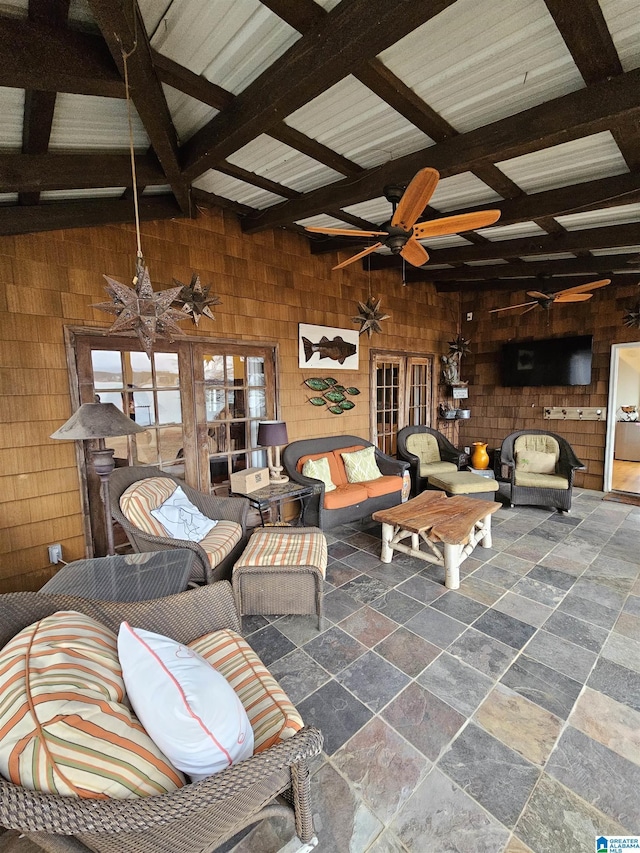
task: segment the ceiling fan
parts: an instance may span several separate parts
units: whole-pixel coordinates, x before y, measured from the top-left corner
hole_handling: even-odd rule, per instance
[[[611,279],[604,279],[572,287],[553,293],[547,293],[537,290],[531,290],[526,292],[528,296],[533,297],[532,301],[509,306],[502,308],[491,309],[489,313],[493,313],[520,308],[526,308],[526,310],[521,312],[521,315],[525,314],[534,309],[538,305],[547,310],[556,302],[561,303],[580,302],[589,300],[593,295],[590,291],[610,284]]]
[[[417,173],[406,188],[401,185],[387,185],[382,192],[393,207],[391,219],[380,226],[380,230],[361,230],[305,226],[307,231],[333,236],[383,237],[384,238],[332,268],[342,268],[374,252],[383,246],[387,246],[393,254],[399,254],[410,264],[419,267],[428,261],[430,255],[418,240],[429,237],[446,235],[488,226],[496,222],[502,212],[498,210],[489,210],[457,215],[416,223],[432,196],[439,180],[439,173],[433,168],[424,168]]]

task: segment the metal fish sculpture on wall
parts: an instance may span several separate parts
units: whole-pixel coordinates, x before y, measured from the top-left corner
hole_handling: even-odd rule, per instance
[[[324,335],[319,342],[314,343],[303,336],[302,339],[306,362],[310,360],[314,353],[318,353],[320,359],[326,358],[338,361],[341,365],[349,357],[354,355],[357,349],[356,345],[345,341],[341,336],[337,336],[330,340]]]

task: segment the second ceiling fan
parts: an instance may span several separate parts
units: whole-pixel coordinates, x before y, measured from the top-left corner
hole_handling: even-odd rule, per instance
[[[433,168],[424,168],[417,173],[406,188],[394,185],[383,188],[385,196],[393,206],[392,218],[380,226],[380,230],[358,230],[342,228],[329,228],[306,226],[306,231],[334,236],[384,237],[384,238],[337,265],[333,269],[342,268],[374,252],[385,245],[394,254],[399,254],[410,264],[419,267],[428,261],[430,255],[418,240],[430,237],[447,235],[489,226],[499,219],[501,210],[489,210],[456,215],[417,223],[418,219],[426,208],[438,184],[440,174]]]
[[[554,293],[547,293],[537,290],[526,291],[526,295],[532,297],[531,301],[501,308],[491,309],[489,313],[493,313],[521,308],[526,308],[521,314],[525,314],[534,309],[539,305],[547,311],[555,303],[565,303],[588,301],[593,295],[590,291],[610,284],[611,279],[604,279],[568,288]]]

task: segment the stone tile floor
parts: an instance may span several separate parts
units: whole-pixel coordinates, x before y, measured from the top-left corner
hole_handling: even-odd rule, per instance
[[[330,530],[324,629],[319,634],[313,617],[244,617],[244,633],[301,711],[303,718],[323,731],[326,749],[313,763],[312,792],[320,853],[592,853],[597,835],[640,835],[640,508],[601,500],[601,493],[576,490],[570,515],[532,507],[503,508],[493,516],[493,549],[478,548],[462,565],[460,591],[446,591],[442,569],[405,555],[395,555],[390,566],[379,563],[379,525],[363,523]],[[294,850],[292,825],[267,821],[221,848],[226,853],[271,853]],[[9,834],[0,838],[0,851],[30,853],[31,846]]]

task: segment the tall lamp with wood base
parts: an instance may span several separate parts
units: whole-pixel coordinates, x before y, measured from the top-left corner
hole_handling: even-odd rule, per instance
[[[271,483],[284,483],[289,481],[289,477],[282,474],[283,467],[280,460],[280,447],[284,445],[288,444],[287,427],[284,421],[260,421],[258,425],[257,445],[267,447],[267,461]]]
[[[113,531],[111,520],[109,490],[109,478],[115,466],[113,455],[115,450],[106,447],[104,438],[137,433],[146,430],[124,414],[112,403],[83,403],[69,420],[49,437],[56,439],[87,440],[98,440],[98,448],[91,450],[90,454],[95,471],[101,482],[101,496],[103,501],[108,555],[115,555]]]

